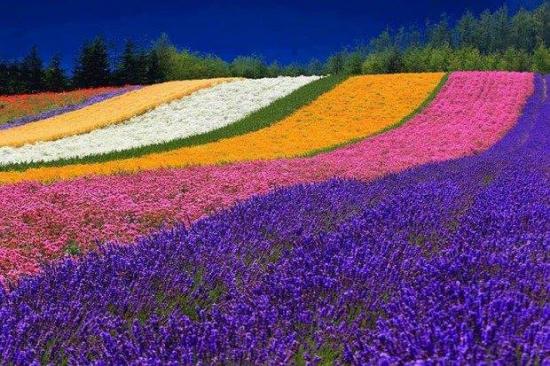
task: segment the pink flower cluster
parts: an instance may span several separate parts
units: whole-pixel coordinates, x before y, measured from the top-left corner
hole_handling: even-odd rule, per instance
[[[485,150],[497,141],[514,125],[526,100],[533,93],[533,74],[500,72],[457,72],[450,75],[449,80],[431,104],[421,113],[399,128],[338,150],[308,158],[250,162],[229,165],[150,171],[129,175],[101,176],[60,182],[50,185],[28,182],[0,187],[0,282],[15,280],[22,275],[38,271],[41,265],[64,256],[67,248],[75,245],[84,251],[94,249],[98,242],[109,241],[129,242],[162,226],[181,222],[190,223],[213,212],[255,195],[265,193],[274,188],[306,182],[322,181],[332,177],[342,177],[369,180],[421,164],[462,157]]]

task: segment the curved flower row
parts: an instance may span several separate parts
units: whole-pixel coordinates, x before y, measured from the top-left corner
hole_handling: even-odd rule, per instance
[[[103,87],[99,88],[92,88],[82,89],[66,92],[55,93],[51,92],[33,94],[7,95],[0,95],[0,129],[6,128],[5,125],[10,126],[12,125],[13,120],[23,119],[44,112],[57,108],[60,108],[80,103],[89,98],[118,90],[120,88],[112,87]]]
[[[93,91],[97,94],[90,93],[89,97],[80,102],[80,99],[73,100],[69,98],[58,105],[54,100],[58,98],[57,94],[42,96],[44,98],[44,102],[48,104],[47,110],[34,114],[27,113],[27,115],[10,120],[0,126],[0,130],[11,128],[44,119],[50,118],[61,114],[80,109],[91,105],[126,93],[141,88],[141,86],[126,86],[128,87],[116,88],[108,88],[86,89],[87,90]],[[74,92],[70,92],[66,94],[73,93]]]
[[[350,177],[367,180],[422,164],[456,158],[481,152],[499,140],[514,124],[533,88],[533,75],[528,73],[479,73],[462,72],[451,74],[448,81],[432,103],[422,112],[402,127],[339,150],[309,158],[243,163],[225,166],[196,167],[191,169],[150,171],[137,174],[86,178],[47,185],[31,182],[0,187],[0,258],[0,275],[7,279],[15,279],[23,274],[38,271],[41,263],[59,258],[74,248],[84,251],[95,248],[95,240],[131,241],[156,229],[164,224],[171,225],[178,222],[189,222],[254,195],[265,193],[274,188],[300,183],[324,180],[333,177]],[[543,88],[538,84],[536,95],[532,99],[540,98]]]
[[[230,78],[176,81],[152,85],[104,101],[84,108],[35,122],[5,130],[0,130],[0,146],[10,146],[15,147],[42,141],[54,140],[68,136],[89,132],[95,129],[122,122],[130,118],[144,113],[160,105],[183,97],[203,88],[210,87],[219,83],[234,80]]]
[[[129,364],[290,364],[332,364],[544,364],[549,353],[548,254],[548,229],[550,180],[546,170],[550,163],[549,103],[540,88],[517,126],[507,137],[483,155],[413,169],[369,184],[336,180],[321,184],[293,187],[237,205],[234,209],[198,222],[190,228],[161,232],[130,247],[113,246],[78,263],[70,261],[22,284],[10,294],[0,294],[0,358],[9,363]]]
[[[320,78],[316,76],[304,77],[285,77],[238,81],[221,84],[211,88],[200,90],[191,95],[160,106],[149,112],[132,118],[122,124],[113,125],[84,134],[72,136],[53,141],[40,142],[15,148],[9,147],[0,147],[0,165],[27,162],[50,161],[101,154],[166,142],[212,131],[228,125],[288,94],[310,82]]]
[[[112,161],[89,164],[78,164],[59,167],[44,167],[32,168],[22,172],[0,173],[0,181],[29,180],[49,181],[94,174],[111,174],[115,172],[129,172],[162,168],[233,162],[237,161],[293,157],[366,137],[389,128],[414,111],[427,97],[444,75],[443,73],[424,73],[418,74],[375,75],[353,77],[344,81],[309,104],[270,126],[250,133],[196,146],[176,148],[172,150]]]

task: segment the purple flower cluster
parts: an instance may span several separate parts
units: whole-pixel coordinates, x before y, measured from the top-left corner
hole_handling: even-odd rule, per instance
[[[314,364],[326,363],[377,364],[452,363],[542,364],[550,358],[550,320],[549,289],[550,215],[549,138],[550,102],[546,95],[547,78],[536,77],[536,89],[516,127],[504,139],[483,154],[444,163],[431,164],[369,183],[341,180],[293,187],[255,198],[191,225],[163,231],[132,246],[109,245],[77,262],[69,261],[48,269],[39,277],[28,279],[10,293],[0,294],[0,359],[17,365],[38,362],[98,364]]]
[[[114,91],[101,94],[91,97],[81,103],[69,105],[46,111],[36,114],[17,118],[0,125],[0,130],[7,129],[23,125],[32,122],[53,117],[62,114],[84,108],[91,105],[141,88],[141,86],[138,85],[134,86],[129,86],[118,89]]]

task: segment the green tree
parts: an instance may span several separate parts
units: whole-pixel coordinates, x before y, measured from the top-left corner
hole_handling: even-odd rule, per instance
[[[9,65],[5,62],[1,60],[0,61],[0,95],[3,94],[10,94],[9,91],[8,87],[9,81]]]
[[[392,37],[389,29],[387,29],[381,33],[376,37],[371,40],[369,44],[369,48],[374,52],[383,52],[393,48],[394,46],[394,41]]]
[[[509,41],[510,36],[511,26],[507,7],[504,5],[494,13],[492,17],[491,32],[493,36],[491,37],[492,43],[491,52],[502,52],[508,47],[510,40]]]
[[[48,67],[45,72],[44,82],[46,90],[53,91],[61,91],[65,90],[68,86],[68,80],[63,69],[61,65],[61,55],[55,55],[52,59]]]
[[[152,84],[161,82],[166,80],[166,77],[161,68],[159,57],[156,51],[152,49],[147,56],[147,64],[146,83]]]
[[[222,77],[229,76],[230,72],[228,63],[223,60],[219,57],[214,55],[207,55],[201,58],[200,62],[204,65],[205,73],[199,77],[203,78],[208,77],[206,78]]]
[[[355,51],[350,53],[346,55],[344,59],[343,72],[347,74],[360,74],[362,70],[362,66],[364,59],[359,51]]]
[[[532,69],[537,72],[544,73],[550,73],[550,50],[542,45],[540,45],[535,51],[533,57],[533,62]]]
[[[447,46],[451,44],[451,31],[450,31],[448,18],[446,14],[442,14],[438,23],[432,25],[428,24],[427,26],[428,34],[428,43],[433,47],[443,47]]]
[[[457,45],[460,47],[477,47],[479,42],[478,24],[477,20],[471,12],[467,11],[459,20],[455,29],[457,36]]]
[[[268,70],[262,59],[258,56],[251,55],[253,56],[239,56],[234,59],[231,64],[231,72],[233,76],[250,78],[261,78],[266,76]]]
[[[344,52],[339,52],[335,54],[330,56],[327,61],[325,67],[325,72],[329,74],[339,74],[343,72],[344,71],[344,67],[345,57]]]
[[[419,47],[410,47],[404,51],[402,56],[401,63],[401,70],[408,72],[421,72],[427,70],[427,53],[425,48]]]
[[[109,65],[107,46],[103,38],[98,37],[91,42],[86,42],[84,45],[78,58],[74,72],[73,82],[76,87],[95,87],[109,85],[111,82],[111,73]]]
[[[543,45],[550,48],[550,1],[546,1],[534,11],[533,19],[535,24],[535,32],[536,42],[538,46]]]
[[[165,80],[170,80],[170,76],[173,74],[174,62],[175,56],[178,52],[164,32],[155,43],[154,42],[153,51],[156,55],[156,59],[158,60],[158,66],[161,74]]]
[[[512,34],[514,35],[512,47],[529,52],[535,51],[536,43],[536,24],[533,15],[529,12],[524,9],[520,9],[512,18]]]
[[[527,71],[532,69],[532,63],[531,58],[527,52],[522,49],[517,49],[510,46],[503,54],[497,66],[499,69],[513,71]]]
[[[306,68],[306,73],[309,75],[322,75],[324,70],[323,71],[323,66],[322,62],[315,58],[311,60],[310,61]]]
[[[365,74],[392,73],[398,72],[402,70],[402,63],[401,54],[397,50],[393,49],[382,52],[374,53],[369,54],[366,58],[362,65],[362,72]]]
[[[147,62],[148,64],[147,55],[143,52],[138,52],[134,43],[130,40],[128,40],[125,45],[124,50],[116,71],[116,79],[119,84],[141,84],[147,82]]]
[[[27,56],[23,60],[21,66],[21,73],[22,79],[24,86],[24,91],[31,93],[42,91],[45,89],[44,84],[44,76],[43,63],[39,55],[37,46],[33,46],[31,50]]]
[[[277,61],[273,61],[267,68],[267,76],[270,77],[275,77],[282,74],[282,67]]]

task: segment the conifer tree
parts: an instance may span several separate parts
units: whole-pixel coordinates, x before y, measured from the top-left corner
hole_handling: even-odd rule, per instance
[[[24,85],[24,91],[28,93],[32,93],[39,92],[44,90],[44,75],[43,64],[41,59],[39,55],[37,46],[33,46],[31,50],[27,56],[23,60],[21,66],[21,71],[22,81]]]
[[[103,38],[99,37],[91,42],[86,42],[82,49],[75,68],[73,82],[78,87],[95,87],[109,85],[111,81],[110,79],[111,75],[109,64],[108,53],[106,44]]]
[[[45,86],[46,90],[51,91],[62,91],[66,89],[68,85],[68,81],[64,71],[61,66],[61,59],[60,55],[55,55],[52,59],[48,67],[45,72]]]

